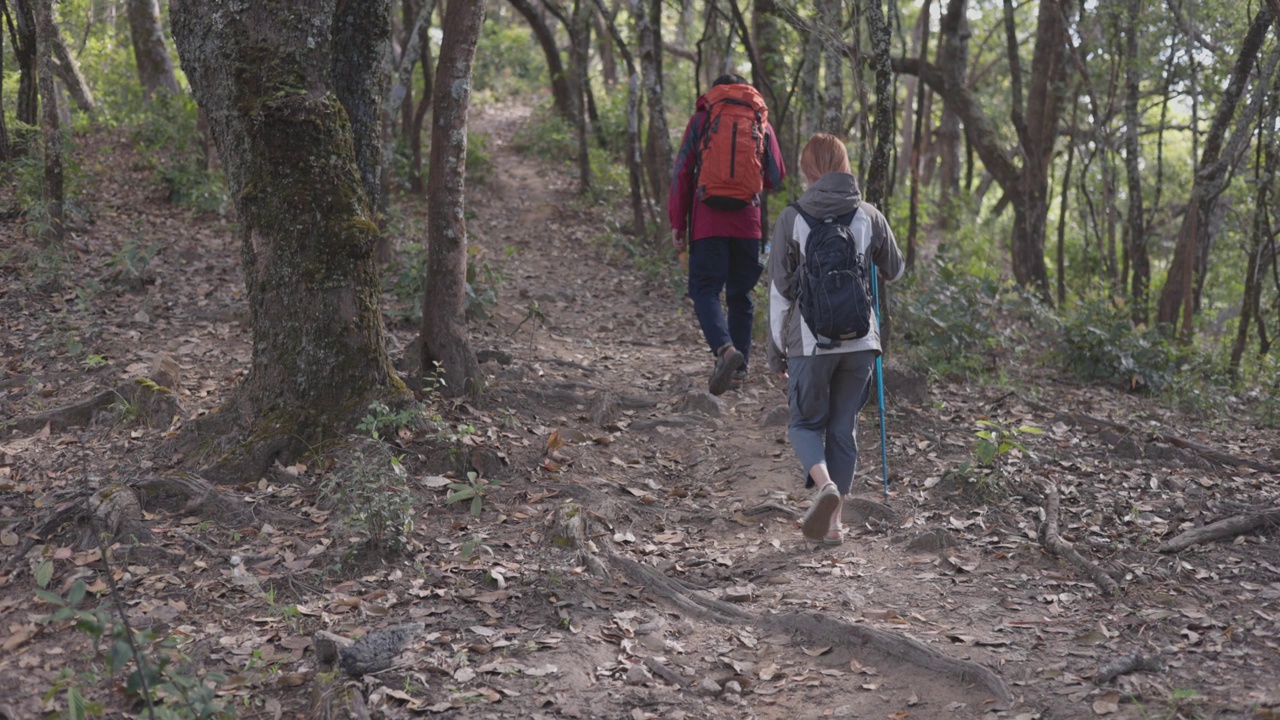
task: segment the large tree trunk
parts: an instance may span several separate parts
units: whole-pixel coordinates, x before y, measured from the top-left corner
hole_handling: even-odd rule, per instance
[[[149,100],[158,92],[167,92],[176,94],[179,90],[171,60],[167,50],[162,27],[158,0],[128,0],[127,9],[132,41],[139,80],[143,88],[145,97]]]
[[[243,412],[252,445],[215,461],[231,465],[239,452],[268,453],[253,460],[258,465],[305,450],[305,443],[327,440],[342,432],[370,401],[404,392],[387,356],[379,302],[380,288],[374,253],[379,234],[356,155],[357,142],[350,117],[367,123],[380,99],[372,88],[361,91],[351,85],[371,71],[368,65],[338,68],[341,80],[334,77],[339,27],[345,40],[373,49],[383,38],[357,36],[356,25],[373,31],[376,24],[335,17],[340,0],[297,0],[242,3],[237,0],[174,0],[170,8],[176,44],[196,99],[205,110],[235,204],[251,324],[253,364],[232,405]],[[339,85],[349,97],[368,104],[347,109],[338,97]]]
[[[664,95],[662,46],[661,33],[662,0],[639,0],[635,7],[641,68],[648,113],[648,131],[645,152],[647,171],[649,177],[652,198],[657,198],[659,203],[665,202],[669,194],[673,156],[670,131],[667,122]]]
[[[1218,104],[1218,109],[1205,140],[1190,198],[1157,308],[1157,321],[1177,331],[1180,312],[1182,316],[1182,335],[1189,338],[1196,283],[1194,275],[1195,259],[1205,241],[1205,230],[1217,194],[1207,192],[1208,186],[1220,184],[1229,164],[1221,161],[1225,135],[1249,80],[1254,65],[1273,18],[1269,7],[1263,6],[1257,12],[1241,46],[1227,86]]]
[[[428,181],[429,208],[427,217],[429,240],[426,290],[424,296],[421,340],[424,373],[436,372],[438,362],[445,381],[445,391],[453,395],[480,392],[478,363],[469,342],[465,320],[465,300],[467,253],[464,201],[467,127],[474,53],[484,15],[484,3],[454,0],[448,4],[444,22],[444,32],[433,100],[434,114]]]
[[[591,0],[575,0],[572,15],[569,21],[570,61],[570,75],[574,92],[575,107],[573,121],[577,141],[579,180],[579,191],[584,194],[588,192],[591,186],[591,171],[588,141],[588,126],[587,111],[590,98],[590,74],[589,69]]]
[[[47,222],[40,232],[42,243],[60,243],[64,236],[64,200],[62,150],[61,136],[52,63],[51,48],[54,36],[58,31],[53,20],[52,0],[35,0],[36,46],[44,144],[44,175],[43,179],[44,199]]]
[[[566,120],[573,121],[575,104],[575,94],[564,66],[555,34],[548,24],[541,10],[530,0],[510,0],[513,7],[525,17],[546,58],[554,105],[558,114]]]
[[[959,199],[961,192],[961,120],[952,103],[944,102],[938,126],[935,132],[937,146],[939,190],[938,199],[940,208],[938,228],[943,231],[949,230],[959,225]],[[942,20],[943,26],[955,28],[947,38],[949,42],[940,43],[937,53],[939,67],[955,69],[955,81],[962,87],[967,84],[968,44],[971,32],[964,10],[964,3],[951,0]]]

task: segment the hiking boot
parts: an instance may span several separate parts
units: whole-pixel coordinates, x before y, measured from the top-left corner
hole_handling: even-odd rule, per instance
[[[744,360],[743,354],[731,345],[726,345],[718,354],[714,369],[709,382],[709,390],[712,395],[719,396],[726,392],[731,386],[734,372],[740,368]]]
[[[746,368],[740,368],[734,371],[731,377],[731,389],[736,390],[740,390],[745,383],[748,375]]]
[[[840,501],[839,492],[834,483],[826,483],[818,493],[801,522],[801,530],[805,538],[815,542],[822,542],[831,530],[833,512]]]

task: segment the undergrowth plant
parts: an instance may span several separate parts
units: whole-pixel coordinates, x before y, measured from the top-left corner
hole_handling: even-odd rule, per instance
[[[382,443],[365,441],[356,444],[348,455],[321,482],[319,490],[323,502],[334,509],[338,516],[336,527],[358,539],[358,548],[397,554],[407,549],[413,527],[414,499],[407,486],[406,474],[399,457],[393,455]]]
[[[44,698],[47,704],[60,695],[67,707],[55,711],[52,717],[79,720],[106,716],[102,704],[86,694],[87,690],[123,675],[122,692],[137,707],[146,707],[149,716],[163,720],[224,720],[235,716],[216,697],[216,685],[226,679],[221,673],[208,673],[201,676],[190,674],[191,663],[175,636],[163,636],[147,630],[135,630],[115,618],[104,603],[92,609],[81,608],[88,592],[83,578],[75,580],[64,596],[46,589],[52,575],[52,562],[46,559],[36,570],[37,597],[56,608],[52,613],[41,618],[40,623],[50,625],[71,621],[75,629],[90,638],[93,644],[95,661],[83,672],[64,667]]]
[[[142,115],[133,133],[135,142],[155,173],[157,181],[167,191],[170,201],[190,207],[199,213],[220,215],[226,212],[230,200],[224,176],[210,167],[197,125],[198,109],[192,96],[184,93],[176,94],[160,93]]]
[[[478,517],[483,510],[483,502],[486,494],[499,484],[500,480],[491,480],[481,479],[477,472],[471,471],[466,474],[466,481],[449,483],[447,487],[451,490],[445,501],[446,506],[452,505],[456,503],[470,501],[470,511],[472,515]]]

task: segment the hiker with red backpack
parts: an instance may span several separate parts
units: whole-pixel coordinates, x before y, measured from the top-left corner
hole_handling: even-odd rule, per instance
[[[746,380],[755,310],[750,296],[762,272],[761,196],[765,190],[777,188],[786,174],[781,152],[762,97],[743,77],[727,74],[716,79],[711,89],[697,100],[696,110],[688,122],[675,164],[669,198],[669,211],[673,246],[678,253],[688,248],[688,292],[705,339],[716,359],[708,388],[716,396],[742,384]],[[722,290],[727,314],[720,303]]]
[[[850,494],[858,457],[856,434],[858,414],[870,398],[872,373],[881,350],[879,328],[870,293],[876,268],[892,283],[906,270],[904,258],[882,212],[861,200],[861,193],[851,172],[845,143],[830,134],[814,134],[801,153],[800,168],[807,187],[800,199],[782,211],[775,225],[769,262],[770,291],[768,356],[771,369],[787,380],[790,409],[789,438],[805,473],[806,488],[817,487],[817,493],[800,526],[806,539],[833,545],[844,541],[840,520],[843,498]]]

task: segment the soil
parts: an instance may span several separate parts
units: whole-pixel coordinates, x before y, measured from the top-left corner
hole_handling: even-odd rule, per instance
[[[371,717],[532,718],[1069,718],[1280,718],[1280,543],[1271,526],[1168,554],[1159,545],[1180,532],[1244,512],[1277,507],[1277,432],[1208,422],[1111,388],[1065,382],[1043,366],[1010,363],[1001,386],[925,380],[893,365],[886,409],[888,484],[883,488],[878,412],[869,406],[858,429],[862,456],[842,546],[809,544],[794,526],[810,499],[787,441],[784,387],[757,358],[746,386],[715,399],[704,391],[712,362],[675,272],[632,260],[625,248],[644,244],[617,231],[627,205],[577,196],[575,168],[521,155],[512,141],[528,110],[494,106],[474,114],[475,132],[487,135],[494,176],[469,190],[468,231],[480,261],[501,272],[495,303],[472,330],[489,381],[483,398],[464,402],[423,395],[441,422],[386,435],[415,504],[409,552],[359,551],[317,489],[334,469],[322,458],[275,470],[255,484],[218,489],[262,512],[246,523],[203,517],[199,502],[164,504],[144,496],[140,522],[151,542],[119,541],[108,555],[131,625],[178,638],[187,661],[173,666],[193,677],[222,672],[219,695],[238,717],[309,717],[328,682],[358,691]],[[172,423],[140,425],[118,407],[101,409],[91,426],[4,434],[0,444],[0,717],[27,718],[67,709],[67,691],[46,695],[67,669],[73,685],[112,712],[146,712],[125,697],[124,672],[109,676],[89,637],[65,622],[41,622],[55,608],[34,595],[45,559],[49,590],[64,595],[78,577],[90,585],[88,607],[112,599],[92,533],[47,518],[87,490],[162,478],[178,469],[164,444],[192,419],[218,410],[250,366],[243,292],[230,221],[169,204],[124,136],[102,133],[77,146],[95,181],[84,189],[61,282],[38,284],[17,219],[6,219],[0,302],[0,417],[16,419],[71,404],[150,373],[158,357],[177,361],[180,414]],[[390,668],[357,680],[319,674],[311,635],[321,629],[349,639],[413,623]],[[1030,452],[1004,452],[993,471],[972,468],[978,419],[1044,430],[1020,437]],[[1041,529],[1051,485],[1061,497],[1058,532],[1096,572],[1047,551]],[[403,196],[397,246],[422,241],[424,201]],[[415,323],[388,314],[389,341],[397,357],[413,346]],[[486,485],[479,505],[444,501],[469,472]],[[1137,654],[1154,663],[1106,680],[1106,666]],[[135,272],[123,261],[150,245],[156,253]],[[29,538],[36,543],[18,563],[7,561]],[[577,540],[561,530],[564,522],[582,522]],[[1100,576],[1112,578],[1119,592],[1105,595]]]

